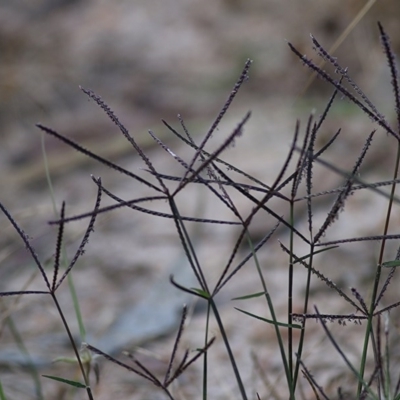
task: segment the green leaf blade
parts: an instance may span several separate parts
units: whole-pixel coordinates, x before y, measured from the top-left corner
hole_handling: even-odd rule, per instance
[[[86,385],[80,382],[76,381],[74,381],[59,377],[47,375],[41,375],[44,377],[60,382],[64,383],[77,388],[86,389],[87,387]]]

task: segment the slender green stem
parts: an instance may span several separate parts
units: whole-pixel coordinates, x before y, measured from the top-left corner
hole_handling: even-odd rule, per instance
[[[204,352],[203,365],[203,400],[206,400],[207,398],[208,375],[208,374],[208,351]],[[207,346],[208,342],[209,327],[210,313],[211,309],[210,306],[210,302],[208,302],[207,309],[206,323],[205,334],[205,346]]]
[[[300,362],[302,354],[305,338],[306,318],[304,318],[302,322],[302,328],[300,334],[298,349],[297,354],[297,358],[293,384],[295,390],[298,378],[299,371],[300,367]],[[308,309],[309,296],[310,292],[311,280],[311,275],[314,251],[314,245],[310,245],[310,255],[309,266],[307,274],[307,278],[306,285],[304,302],[303,313],[306,314]]]
[[[242,399],[247,400],[248,398],[246,394],[242,379],[237,366],[232,350],[230,346],[229,341],[220,316],[219,312],[213,299],[209,297],[209,303],[212,309],[218,324],[219,328],[228,353],[229,358],[235,374],[236,380],[238,384]]]
[[[68,336],[74,352],[83,378],[85,383],[88,396],[89,400],[93,400],[93,396],[91,391],[89,379],[88,375],[87,375],[84,367],[78,350],[68,324],[66,320],[63,312],[60,306],[57,298],[54,293],[50,293],[52,297],[57,309],[60,316],[63,324]]]
[[[72,277],[72,272],[70,272],[67,278],[69,289],[71,295],[78,324],[80,332],[81,341],[83,342],[86,341],[86,333],[78,299],[76,292],[74,283]],[[58,217],[58,212],[55,199],[55,195],[53,186],[48,165],[47,153],[45,148],[44,133],[42,133],[41,141],[42,153],[45,169],[46,178],[48,187],[50,192],[50,197],[52,202],[53,210],[55,217]],[[65,249],[65,247],[62,243],[62,265],[66,268],[68,263],[67,259],[67,255]]]
[[[290,391],[292,391],[291,385],[290,372],[289,367],[282,336],[280,330],[272,300],[271,298],[263,275],[261,269],[261,268],[251,239],[247,231],[246,235],[255,263],[256,267],[262,286],[268,306],[272,318],[276,336],[277,338],[283,364],[287,381]]]
[[[89,399],[92,400],[93,398],[90,387],[89,378],[88,374],[86,373],[78,350],[66,320],[57,299],[55,292],[50,292],[51,295],[59,313],[75,354],[84,380],[87,387],[86,389]],[[82,316],[74,284],[72,278],[71,271],[68,275],[68,280],[69,290],[72,298],[80,332],[81,341],[85,341],[85,337],[86,335]],[[46,177],[55,216],[58,215],[53,186],[48,165],[47,155],[45,147],[44,134],[42,134],[41,142],[43,159],[44,161]],[[67,267],[67,257],[64,245],[62,243],[62,262],[65,267]]]
[[[70,272],[67,277],[68,284],[70,295],[71,295],[75,313],[78,323],[80,333],[80,337],[82,342],[86,342],[86,331],[81,311],[80,306],[73,279],[72,273]]]
[[[6,322],[20,350],[28,359],[29,366],[35,386],[36,396],[37,400],[43,400],[43,395],[41,383],[39,374],[37,368],[32,360],[28,350],[25,345],[23,339],[20,334],[11,316],[6,317]]]
[[[294,262],[293,258],[294,242],[294,234],[293,230],[290,230],[290,239],[289,247],[290,245],[289,265],[288,288],[288,322],[289,326],[288,331],[288,355],[289,373],[289,377],[290,399],[294,400],[294,389],[295,385],[293,379],[293,330],[291,327],[293,320],[292,314],[293,312],[293,268]],[[294,202],[290,200],[290,222],[291,226],[294,226]]]
[[[0,380],[0,400],[7,400],[7,398],[3,390],[3,387]]]
[[[384,316],[384,320],[385,344],[385,391],[386,399],[390,397],[391,378],[390,359],[390,354],[389,333],[389,325],[390,321],[389,314],[385,312]]]
[[[364,380],[360,375],[356,368],[353,366],[343,350],[336,341],[331,333],[327,327],[326,323],[323,318],[321,318],[318,310],[315,306],[315,309],[319,317],[319,320],[328,338],[336,350],[348,367],[357,378],[359,382],[360,382],[362,386],[370,396],[371,399],[377,400],[378,398],[372,391],[368,383],[364,381]],[[359,395],[356,399],[360,399]]]
[[[370,303],[368,319],[364,340],[364,342],[360,367],[360,375],[362,379],[364,378],[369,342],[372,330],[373,315],[376,307],[376,299],[377,299],[383,260],[386,241],[383,237],[381,244],[377,267],[375,276],[373,289]],[[394,182],[391,188],[390,198],[387,211],[386,218],[383,231],[383,235],[386,235],[388,231],[391,217],[392,209],[396,187],[396,182]],[[398,178],[399,167],[400,163],[400,143],[398,143],[397,149],[397,153],[393,177],[394,181]],[[360,396],[362,388],[362,383],[359,381],[357,392],[357,399]]]

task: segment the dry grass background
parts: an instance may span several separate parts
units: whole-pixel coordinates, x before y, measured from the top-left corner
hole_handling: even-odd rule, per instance
[[[329,49],[367,2],[354,0],[258,1],[108,1],[19,1],[0,4],[0,123],[1,131],[0,168],[1,199],[32,238],[44,260],[52,255],[55,232],[45,224],[52,216],[50,197],[45,181],[39,131],[33,125],[39,121],[136,171],[143,165],[103,114],[78,90],[78,84],[94,90],[105,99],[158,165],[174,171],[173,163],[149,139],[146,130],[151,128],[184,157],[186,149],[170,138],[159,122],[161,118],[175,124],[176,114],[181,113],[194,135],[202,135],[217,113],[248,57],[254,60],[249,79],[218,132],[223,138],[249,108],[253,111],[253,117],[243,137],[226,158],[267,182],[273,179],[288,148],[296,118],[305,119],[312,106],[316,108],[331,89],[318,79],[304,92],[309,74],[289,51],[286,41],[293,43],[301,52],[311,54],[310,32]],[[122,210],[99,219],[97,229],[75,278],[87,327],[93,336],[102,338],[119,315],[138,304],[150,289],[156,287],[180,259],[179,247],[170,224]],[[392,38],[395,50],[400,54],[400,39],[396,36],[400,14],[399,1],[376,2],[335,53],[358,83],[385,112],[391,113],[392,98],[385,61],[381,55],[375,21],[380,20]],[[70,215],[91,208],[96,190],[89,177],[90,173],[102,176],[104,184],[124,197],[137,196],[141,188],[74,153],[60,143],[45,139],[57,201],[66,200]],[[247,273],[231,286],[222,300],[226,307],[226,323],[248,384],[268,394],[249,351],[255,350],[278,388],[283,377],[276,348],[264,344],[273,338],[263,325],[251,325],[237,318],[228,299],[254,290],[254,277]],[[15,318],[32,351],[45,354],[48,359],[61,354],[57,334],[61,329],[47,299],[22,299],[16,307]],[[0,286],[2,290],[19,289],[26,283],[31,273],[29,258],[6,221],[1,217]],[[360,245],[357,249],[337,251],[336,258],[321,259],[323,270],[346,286],[367,280],[375,252]],[[106,363],[95,399],[157,399],[159,395],[136,378]],[[325,130],[327,138],[340,126],[346,133],[346,143],[334,150],[342,162],[359,147],[358,135],[369,132],[369,121],[350,107],[336,107]],[[351,211],[331,235],[348,230],[350,236],[377,228],[381,223],[383,203],[361,195],[351,203]],[[320,383],[333,387],[347,383],[340,360],[334,356],[323,359],[310,351],[314,347],[329,349],[321,334],[310,340],[307,362],[318,367]],[[232,233],[220,228],[207,228],[199,234],[199,252],[213,270],[222,263],[222,257],[232,244]],[[213,399],[238,398],[224,352],[216,350],[213,361],[216,366],[211,382]],[[13,398],[33,398],[31,385],[24,372],[10,367],[5,356],[0,377]],[[279,251],[271,250],[261,255],[277,296],[286,282],[285,261]],[[154,353],[142,356],[156,368],[164,365],[171,343],[171,337],[146,343],[146,350]],[[188,190],[181,207],[189,213],[196,213],[202,205],[207,215],[220,214],[205,198],[196,203],[197,191]],[[198,372],[195,368],[176,388],[182,398],[199,398]],[[368,163],[370,174],[384,173],[388,138],[383,139]],[[192,319],[184,342],[194,349],[201,343],[202,313]],[[342,311],[340,301],[336,305],[317,284],[315,291],[321,309]],[[345,337],[350,355],[357,347],[359,336],[350,328],[338,330],[337,335]],[[61,385],[44,382],[45,398],[67,398]],[[74,224],[68,228],[71,249],[82,229],[82,225]],[[7,329],[2,329],[0,351],[12,348]],[[60,294],[74,327],[68,290]],[[277,300],[278,311],[284,309],[285,295]],[[62,374],[71,373],[71,368],[62,366]],[[35,277],[32,284],[41,287],[40,279]],[[269,220],[257,222],[264,229]],[[255,303],[253,313],[263,312]],[[327,175],[320,171],[320,183]],[[373,209],[375,218],[366,218]]]

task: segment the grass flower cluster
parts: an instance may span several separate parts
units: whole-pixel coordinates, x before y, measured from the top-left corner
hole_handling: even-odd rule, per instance
[[[379,23],[379,31],[383,49],[390,71],[397,125],[393,127],[352,79],[336,58],[332,57],[315,38],[311,39],[317,55],[335,68],[335,76],[329,74],[289,43],[290,48],[303,64],[332,86],[333,92],[320,117],[310,116],[304,128],[297,123],[289,151],[273,181],[265,183],[223,160],[224,153],[244,131],[252,113],[246,113],[216,150],[208,153],[206,146],[249,75],[251,60],[247,61],[240,76],[215,120],[200,142],[196,142],[181,118],[179,129],[164,121],[165,128],[195,152],[189,160],[173,151],[150,130],[149,133],[159,147],[168,153],[185,170],[181,176],[171,176],[157,170],[152,161],[104,100],[90,90],[82,89],[83,93],[96,103],[117,127],[144,163],[145,169],[140,175],[94,153],[49,127],[38,123],[40,130],[111,169],[132,179],[136,184],[145,185],[150,194],[141,198],[124,199],[109,191],[98,177],[92,179],[97,188],[97,196],[93,209],[84,214],[66,216],[64,203],[58,217],[50,223],[58,227],[53,266],[50,274],[38,257],[29,238],[7,208],[0,203],[1,210],[19,235],[46,283],[46,290],[3,291],[0,296],[50,296],[72,346],[81,374],[81,380],[71,380],[51,375],[46,377],[86,392],[87,399],[94,399],[92,372],[98,377],[94,356],[100,356],[151,383],[169,399],[177,399],[172,384],[195,363],[202,363],[202,399],[213,398],[207,379],[212,372],[207,361],[215,340],[208,328],[210,318],[215,318],[236,382],[238,397],[245,400],[255,391],[258,399],[277,398],[302,399],[306,384],[316,399],[400,399],[400,372],[391,366],[390,331],[385,321],[390,318],[390,311],[400,306],[400,300],[389,304],[385,303],[385,294],[394,281],[400,262],[400,245],[397,254],[390,255],[386,250],[389,241],[399,242],[400,233],[389,233],[391,220],[399,201],[396,192],[400,159],[400,92],[396,59],[387,34]],[[167,218],[173,221],[177,236],[198,284],[194,287],[185,287],[174,276],[170,276],[170,285],[206,302],[207,323],[204,328],[204,342],[194,353],[186,349],[181,358],[177,356],[188,311],[183,307],[181,320],[165,374],[161,376],[151,370],[132,353],[127,352],[117,358],[86,342],[84,324],[80,319],[82,347],[77,346],[57,294],[58,289],[67,280],[77,261],[83,254],[99,214],[126,207],[154,218]],[[259,392],[257,388],[246,387],[216,298],[242,268],[246,268],[253,263],[262,289],[236,299],[244,301],[257,297],[264,299],[268,318],[238,308],[238,318],[253,318],[263,321],[275,334],[275,342],[265,344],[279,348],[285,384],[266,393]],[[317,148],[317,140],[332,106],[339,96],[359,108],[380,129],[367,135],[359,154],[354,154],[353,167],[348,171],[329,162],[325,156],[343,135],[340,129],[321,147]],[[363,290],[354,287],[347,291],[320,271],[314,261],[316,255],[355,242],[379,242],[379,252],[368,299],[363,294]],[[382,231],[365,237],[345,237],[332,241],[325,241],[327,231],[335,224],[350,198],[358,191],[370,191],[372,195],[383,196],[387,202],[386,221]],[[313,371],[303,358],[307,335],[307,325],[312,321],[319,323],[330,343],[343,361],[343,366],[356,379],[355,387],[338,387],[336,393],[328,393],[318,380],[318,371]],[[237,233],[221,275],[214,281],[208,280],[187,225],[194,224],[223,224],[231,226]],[[287,302],[285,319],[279,318],[269,285],[268,272],[259,261],[258,251],[278,244],[287,256]],[[364,160],[381,131],[386,132],[397,149],[391,180],[366,182],[360,176]],[[208,219],[182,214],[176,199],[190,185],[196,185],[211,193],[215,201],[224,205],[231,215],[231,219]],[[356,363],[350,359],[330,328],[331,322],[340,324],[359,323],[364,329],[362,348]],[[354,311],[349,314],[323,313],[312,302],[312,283],[314,278],[323,283]],[[77,220],[89,220],[80,245],[69,263],[62,268],[64,226]],[[341,176],[342,185],[320,192],[313,179],[316,165]],[[262,238],[256,243],[249,232],[252,224],[263,212],[276,221],[272,230],[265,231]],[[329,195],[331,200],[323,221],[317,224],[314,215],[316,200]],[[300,202],[306,205],[308,222],[306,231],[296,225],[296,207]],[[249,213],[240,212],[230,194],[233,190],[249,203]],[[269,205],[272,198],[287,205],[288,218],[277,214]],[[168,203],[170,212],[153,211],[157,202]],[[304,283],[297,281],[294,277],[297,268],[306,270]],[[108,196],[116,202],[113,206],[101,207],[102,196]],[[307,246],[308,254],[299,254],[295,246],[299,241]],[[303,298],[294,298],[294,286],[304,287]],[[278,232],[287,232],[287,240],[278,241]],[[248,252],[243,258],[239,253],[244,243]],[[8,398],[0,385],[0,399]],[[76,298],[77,312],[79,316],[79,302]]]

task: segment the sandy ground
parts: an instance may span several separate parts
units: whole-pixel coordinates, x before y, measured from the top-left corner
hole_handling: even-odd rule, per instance
[[[139,175],[149,178],[144,164],[98,107],[79,91],[78,85],[93,89],[106,100],[161,172],[178,175],[183,171],[169,155],[156,146],[145,130],[151,129],[187,162],[194,153],[174,138],[160,122],[161,117],[179,128],[176,114],[181,113],[196,141],[201,139],[225,101],[247,58],[255,60],[248,80],[213,138],[211,148],[216,148],[250,109],[253,115],[235,146],[224,154],[227,161],[271,185],[289,149],[297,117],[303,129],[311,109],[318,116],[331,90],[327,84],[316,79],[305,92],[308,73],[290,52],[285,41],[293,43],[300,51],[311,55],[310,32],[329,48],[353,19],[362,5],[359,1],[308,1],[289,5],[279,1],[254,1],[251,6],[241,1],[140,1],[100,2],[52,1],[22,2],[0,6],[0,123],[2,130],[0,155],[2,195],[0,199],[28,234],[41,260],[51,260],[57,231],[46,223],[54,216],[44,173],[40,134],[33,124],[40,121]],[[205,307],[171,291],[167,277],[172,273],[190,286],[196,286],[181,248],[172,222],[129,210],[119,210],[99,217],[89,247],[73,274],[88,334],[87,341],[119,356],[121,348],[135,350],[150,369],[161,375],[167,366],[182,303],[192,305],[180,352],[201,347],[204,342]],[[249,264],[226,286],[217,299],[250,398],[286,398],[284,375],[273,329],[237,312],[233,307],[241,307],[269,319],[265,301],[233,302],[231,298],[262,290],[254,264]],[[21,355],[6,323],[9,311],[34,360],[45,364],[40,373],[53,373],[74,378],[75,368],[65,364],[47,365],[53,358],[70,354],[59,319],[50,300],[45,296],[27,296],[14,303],[15,298],[3,298],[0,354],[2,386],[10,398],[36,399],[30,375],[14,363]],[[379,19],[393,37],[393,47],[399,51],[400,43],[395,36],[397,1],[375,5],[338,50],[337,55],[390,121],[394,119],[387,67],[381,54],[375,22]],[[104,186],[126,200],[151,194],[143,185],[80,156],[52,138],[45,139],[57,206],[65,199],[69,216],[92,209],[97,191],[89,175],[101,176]],[[316,259],[317,267],[344,289],[356,286],[366,299],[379,245],[359,243],[346,245]],[[353,107],[339,100],[316,143],[320,148],[340,126],[344,133],[326,157],[343,168],[350,168],[373,124]],[[12,226],[2,217],[0,290],[43,290],[44,285]],[[351,387],[354,382],[318,324],[311,322],[303,358],[321,384],[333,397],[338,386]],[[345,211],[325,239],[380,234],[387,202],[382,197],[362,192],[352,197]],[[196,243],[196,250],[211,285],[215,284],[230,255],[239,230],[234,227],[188,224]],[[160,399],[165,397],[149,383],[101,359],[101,380],[95,388],[95,399]],[[260,253],[260,262],[280,320],[286,318],[288,257],[281,252],[278,239],[287,245],[289,235],[282,229]],[[217,338],[210,354],[210,399],[240,399],[220,333],[213,319],[210,330]],[[177,198],[183,214],[230,220],[234,217],[209,194],[192,185]],[[364,180],[390,179],[393,140],[379,130],[363,168]],[[315,278],[311,301],[323,312],[351,314],[354,310]],[[201,398],[201,363],[196,364],[179,379],[173,389],[176,399]],[[362,341],[362,327],[330,325],[347,354],[357,363]],[[66,249],[71,259],[85,228],[86,220],[66,226]],[[64,386],[42,379],[45,399],[86,398],[80,393],[66,393]],[[314,173],[315,191],[337,186],[342,179],[320,167]],[[60,288],[59,297],[74,333],[78,334],[69,290],[66,284]],[[251,228],[255,239],[274,226],[273,218],[259,215]],[[299,310],[304,290],[305,271],[296,270],[294,296]],[[244,197],[229,192],[245,216],[253,207]],[[324,220],[327,202],[316,203],[314,214],[316,224]],[[298,209],[298,227],[303,233],[308,225],[303,209]],[[280,215],[287,215],[287,205],[275,200],[270,205]],[[398,347],[392,344],[394,372],[398,371]],[[394,284],[385,299],[384,306],[396,300]],[[300,382],[306,398],[313,398],[305,379]],[[396,313],[392,313],[393,342],[397,336]],[[307,246],[296,242],[298,255],[307,254]],[[168,210],[166,203],[152,204],[155,210]],[[388,248],[387,257],[395,258],[395,243]],[[249,251],[244,246],[239,252],[236,263]],[[399,217],[397,208],[393,220],[394,227]]]

